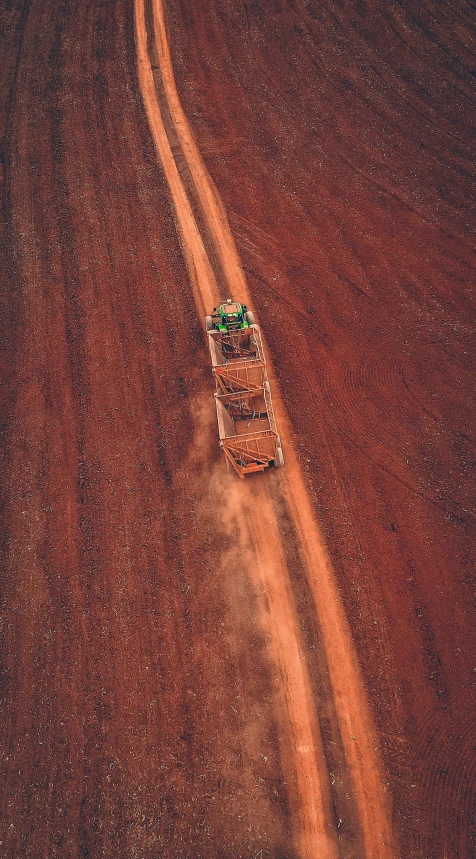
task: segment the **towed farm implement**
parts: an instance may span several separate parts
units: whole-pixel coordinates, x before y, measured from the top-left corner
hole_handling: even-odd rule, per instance
[[[275,420],[269,383],[260,331],[251,312],[247,310],[246,306],[228,299],[217,307],[205,320],[208,341],[216,385],[215,397],[220,443],[228,463],[242,479],[247,474],[262,471],[269,466],[280,467],[285,463]]]

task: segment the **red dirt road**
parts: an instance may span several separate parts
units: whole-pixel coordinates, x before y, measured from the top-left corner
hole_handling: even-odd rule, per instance
[[[253,481],[251,493],[242,483],[226,485],[234,500],[233,516],[246,536],[239,554],[246,559],[246,571],[264,593],[266,604],[261,621],[269,630],[270,654],[276,667],[285,705],[280,721],[280,735],[288,735],[287,745],[292,757],[290,774],[295,772],[296,788],[294,823],[295,836],[302,856],[336,856],[338,848],[332,810],[337,804],[336,776],[326,767],[321,725],[322,713],[312,700],[311,682],[301,647],[284,541],[281,537],[280,518],[287,506],[305,576],[321,627],[321,645],[334,711],[334,743],[340,745],[349,784],[346,799],[352,794],[361,829],[362,849],[372,856],[391,856],[396,847],[378,760],[376,738],[348,626],[340,605],[340,598],[319,530],[315,523],[281,398],[274,379],[274,407],[287,457],[287,468],[280,480]],[[178,99],[171,62],[162,0],[153,0],[150,7],[136,0],[136,33],[139,81],[159,159],[164,168],[176,210],[179,233],[199,314],[218,303],[221,294],[238,294],[249,304],[250,298],[227,218],[213,182],[206,170]],[[268,361],[269,376],[275,376]],[[200,237],[204,235],[209,251]]]
[[[167,179],[156,158],[137,79],[132,3],[32,2],[4,10],[3,144],[2,395],[2,774],[0,856],[293,857],[313,855],[309,815],[302,817],[303,782],[292,728],[309,732],[314,749],[308,776],[322,786],[325,826],[316,855],[372,856],[342,724],[347,702],[336,696],[323,621],[308,574],[309,562],[282,473],[247,480],[248,509],[257,499],[274,533],[274,555],[264,558],[258,520],[246,519],[218,451],[208,359]],[[383,760],[381,775],[393,806],[393,839],[401,857],[467,857],[474,848],[474,629],[470,616],[473,544],[471,382],[474,356],[469,219],[471,21],[468,7],[352,4],[207,4],[173,0],[167,8],[169,40],[181,103],[229,217],[271,358],[316,517],[321,523],[357,651]],[[193,205],[219,291],[223,288],[220,257],[195,197]],[[297,674],[282,682],[296,655],[302,659],[302,699],[291,709]],[[188,190],[193,184],[176,140],[173,149]]]

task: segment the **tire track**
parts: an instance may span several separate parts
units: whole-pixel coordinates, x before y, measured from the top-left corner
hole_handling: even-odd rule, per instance
[[[391,857],[394,851],[388,804],[380,773],[375,734],[357,659],[331,567],[315,520],[292,442],[291,430],[270,366],[270,375],[274,382],[276,416],[286,446],[287,466],[274,488],[287,502],[299,540],[300,551],[322,632],[342,741],[356,796],[365,854],[374,857]],[[272,487],[248,481],[243,488],[230,484],[234,517],[246,524],[258,564],[250,561],[250,571],[264,587],[269,607],[268,619],[272,652],[280,669],[294,749],[299,809],[295,823],[303,856],[337,856],[336,841],[325,834],[330,825],[329,778],[320,772],[316,757],[321,751],[322,745],[313,708],[309,679],[303,662],[299,661],[297,620],[276,515]],[[149,122],[159,156],[167,176],[177,215],[179,232],[198,310],[201,315],[219,300],[220,292],[169,143],[156,94],[147,44],[144,0],[135,0],[135,15],[139,81]],[[164,10],[161,0],[153,0],[153,14],[157,52],[168,106],[181,147],[201,202],[202,213],[215,240],[215,245],[230,292],[252,304],[224,208],[202,161],[178,98],[167,40]]]
[[[229,489],[224,498],[225,506],[221,514],[241,524],[244,556],[251,541],[256,556],[248,561],[259,588],[264,590],[270,607],[268,632],[274,662],[280,667],[283,678],[284,703],[288,716],[282,727],[288,730],[287,742],[300,759],[289,781],[296,779],[297,796],[294,802],[297,811],[295,825],[302,857],[315,857],[317,848],[322,859],[333,859],[338,855],[335,836],[330,829],[331,817],[328,777],[318,769],[317,760],[322,760],[323,752],[317,721],[310,705],[311,697],[309,678],[299,653],[297,620],[289,593],[289,585],[280,536],[270,497],[261,488],[259,504],[248,485],[240,491],[229,477]],[[144,1],[138,0],[135,7],[139,81],[152,133],[171,191],[177,215],[180,238],[198,310],[201,316],[221,298],[218,287],[167,137],[155,91],[153,76],[147,49]],[[271,528],[274,539],[268,538]]]

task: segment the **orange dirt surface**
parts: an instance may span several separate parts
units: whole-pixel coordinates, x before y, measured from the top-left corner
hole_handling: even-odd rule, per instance
[[[0,857],[96,856],[192,859],[326,859],[470,857],[475,849],[475,634],[470,611],[474,588],[474,443],[471,404],[474,351],[470,225],[472,21],[468,4],[278,3],[116,0],[110,4],[16,1],[2,12],[2,237],[0,367],[2,468],[2,628]],[[256,311],[265,339],[287,468],[241,481],[228,474],[218,444],[211,375],[201,316],[231,288]]]
[[[322,742],[322,714],[312,698],[309,673],[299,641],[293,596],[289,587],[291,571],[286,559],[284,542],[280,536],[279,518],[283,502],[287,504],[306,579],[319,618],[325,670],[329,672],[329,690],[335,709],[334,743],[341,745],[351,789],[346,792],[346,801],[351,802],[350,792],[360,819],[362,841],[352,836],[352,852],[363,850],[374,856],[392,856],[395,842],[389,818],[388,803],[380,776],[376,740],[349,631],[319,530],[315,523],[279,393],[274,382],[276,415],[286,450],[287,464],[284,481],[266,483],[251,493],[234,486],[236,522],[248,523],[248,537],[243,541],[242,558],[250,542],[255,551],[246,564],[249,577],[257,576],[257,587],[263,586],[267,605],[261,621],[269,626],[270,650],[286,704],[280,720],[280,734],[291,734],[288,764],[296,779],[294,829],[301,856],[336,856],[336,812],[347,818],[351,814],[338,806],[335,773],[331,773]],[[163,0],[153,0],[149,6],[136,0],[136,34],[139,80],[159,159],[168,180],[198,312],[217,303],[224,288],[227,295],[239,289],[242,300],[251,301],[224,208],[198,150],[179,103],[172,72]],[[201,218],[208,245],[208,267],[203,265],[204,247],[197,221]],[[340,843],[347,841],[345,833],[337,833]],[[319,737],[316,744],[310,732]],[[268,371],[274,375],[268,361]]]

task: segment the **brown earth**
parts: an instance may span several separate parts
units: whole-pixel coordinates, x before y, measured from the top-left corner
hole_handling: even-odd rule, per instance
[[[474,526],[471,373],[474,363],[470,205],[473,29],[470,8],[462,3],[443,8],[438,4],[292,4],[203,4],[171,2],[171,43],[180,97],[227,210],[269,346],[351,623],[383,746],[402,849],[409,856],[471,855],[474,813],[474,627],[471,621]]]
[[[287,467],[282,478],[250,483],[251,492],[240,482],[227,486],[227,501],[232,502],[233,516],[244,536],[241,554],[249,576],[256,579],[256,588],[266,596],[261,612],[263,625],[269,629],[269,648],[285,706],[281,709],[279,735],[287,737],[286,766],[297,782],[293,810],[295,838],[302,856],[335,856],[339,846],[349,852],[348,824],[357,817],[361,835],[351,834],[352,852],[378,856],[393,855],[395,842],[378,760],[376,739],[350,633],[322,538],[316,525],[272,367],[268,359],[268,372],[273,382],[275,413],[286,452]],[[159,159],[164,168],[173,199],[179,233],[199,315],[218,303],[221,294],[237,294],[249,304],[250,297],[226,214],[213,181],[205,167],[178,98],[169,49],[163,0],[155,0],[149,5],[136,0],[136,33],[139,81]],[[326,695],[313,696],[308,659],[301,645],[290,578],[296,575],[295,545],[299,548],[302,576],[307,585],[320,625],[321,673],[329,674]],[[284,512],[290,522],[294,543],[292,547],[280,524]]]
[[[329,678],[327,641],[306,572],[306,553],[286,491],[286,473],[253,478],[242,491],[226,474],[218,450],[208,358],[177,234],[171,192],[155,156],[137,81],[132,3],[33,2],[4,10],[3,236],[1,369],[3,450],[2,745],[1,856],[287,857],[311,854],[300,813],[303,791],[292,732],[301,717],[324,758],[320,766],[330,855],[363,856],[367,842],[338,712],[346,707]],[[469,5],[340,4],[171,2],[168,8],[169,39],[182,106],[230,218],[317,517],[322,525],[357,650],[382,748],[399,856],[470,856],[474,847],[474,629],[470,617],[473,525],[471,466],[475,459],[471,417],[472,323],[469,213],[471,22]],[[240,491],[279,526],[268,568],[255,534],[264,520],[243,522]],[[301,650],[304,693],[310,683],[312,698],[293,712],[284,673]],[[220,256],[200,223],[221,292]]]

